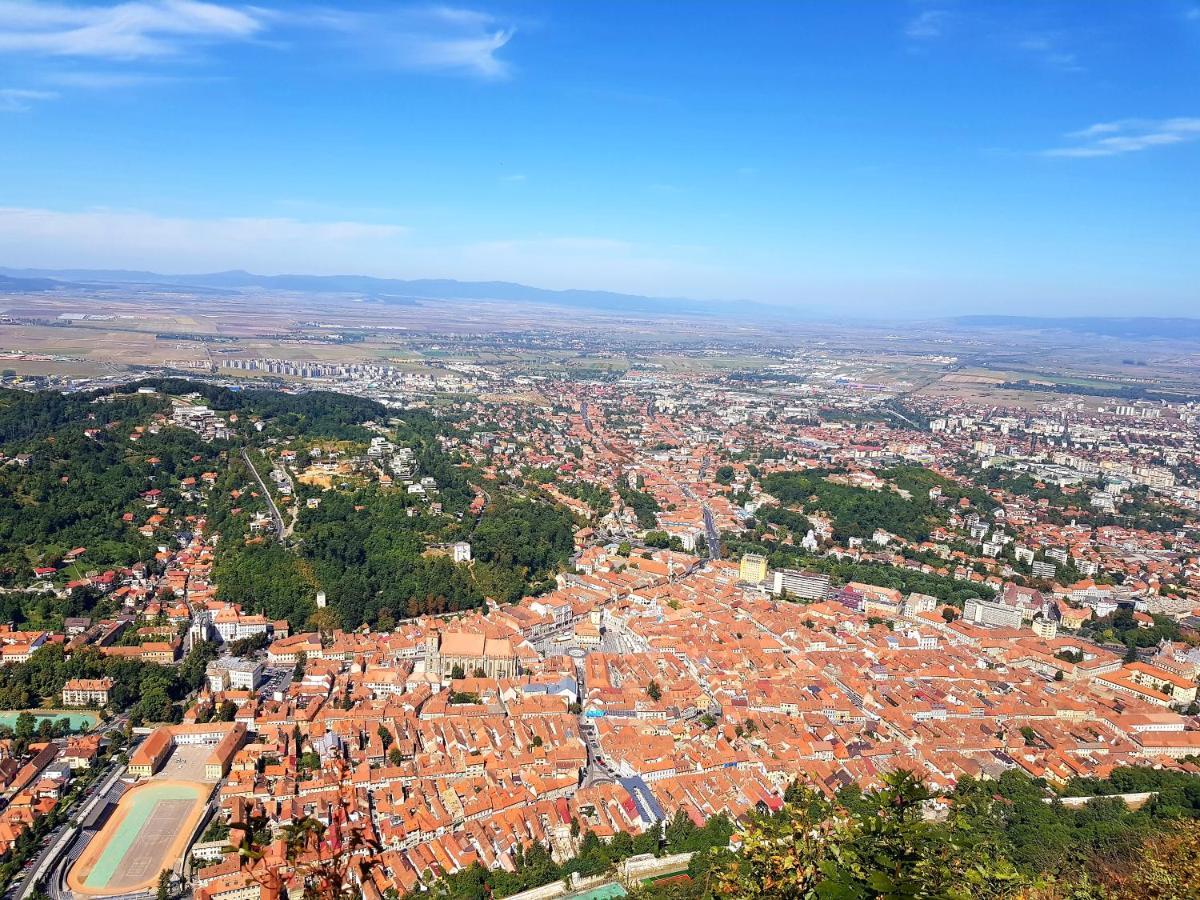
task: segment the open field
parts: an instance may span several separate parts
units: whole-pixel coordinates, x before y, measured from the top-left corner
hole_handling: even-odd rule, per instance
[[[437,373],[460,363],[496,370],[514,367],[549,377],[614,378],[632,369],[683,377],[741,370],[764,373],[782,362],[818,373],[880,384],[897,391],[1004,402],[1036,410],[1062,401],[1065,394],[999,390],[1000,381],[1044,381],[1080,389],[1135,385],[1157,390],[1200,393],[1200,357],[1194,342],[1157,339],[1152,341],[1060,332],[970,329],[945,321],[919,323],[776,321],[758,309],[735,322],[700,316],[677,316],[666,310],[644,314],[485,300],[421,300],[398,303],[349,294],[171,289],[127,285],[0,297],[0,367],[22,376],[95,377],[127,372],[134,367],[160,367],[251,380],[258,374],[219,368],[225,360],[264,358],[328,364],[388,364],[412,373]]]
[[[203,812],[209,787],[193,782],[155,779],[133,787],[121,798],[114,814],[90,843],[67,877],[69,887],[77,894],[94,897],[114,896],[152,888],[162,870],[173,866],[185,851],[188,839]]]

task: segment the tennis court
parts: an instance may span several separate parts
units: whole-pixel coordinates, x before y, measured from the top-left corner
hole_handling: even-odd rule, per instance
[[[93,896],[113,896],[153,887],[162,869],[172,867],[185,851],[188,838],[204,809],[208,786],[182,781],[151,781],[132,788],[122,797],[114,814],[92,841],[68,875],[68,883],[73,892]]]

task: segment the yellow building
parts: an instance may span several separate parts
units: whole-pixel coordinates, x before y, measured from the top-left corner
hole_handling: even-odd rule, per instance
[[[757,584],[767,580],[767,558],[759,554],[747,553],[742,556],[740,563],[740,581]]]
[[[240,723],[235,723],[233,727],[213,749],[205,763],[205,779],[212,781],[218,781],[228,774],[233,758],[244,742],[247,734],[245,726]]]
[[[155,730],[134,750],[129,759],[128,773],[136,777],[148,778],[154,774],[170,754],[174,746],[173,736],[169,727],[164,727]]]

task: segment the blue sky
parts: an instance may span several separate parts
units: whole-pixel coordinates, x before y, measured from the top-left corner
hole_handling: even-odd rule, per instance
[[[174,272],[226,269],[514,280],[547,287],[601,288],[673,296],[747,298],[823,312],[894,316],[955,312],[1195,314],[1200,307],[1200,0],[970,2],[949,0],[655,2],[649,0],[451,5],[379,3],[21,2],[0,0],[0,265],[142,267]]]

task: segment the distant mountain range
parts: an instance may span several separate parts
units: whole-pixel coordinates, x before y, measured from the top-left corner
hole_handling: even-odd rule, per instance
[[[1048,317],[993,315],[958,316],[952,320],[956,324],[965,327],[1019,330],[1061,330],[1070,332],[1128,338],[1168,338],[1188,340],[1200,339],[1200,319],[1176,317]]]
[[[131,288],[169,292],[238,294],[254,290],[322,294],[346,294],[400,306],[432,301],[497,301],[645,316],[707,316],[731,319],[752,316],[760,321],[841,320],[845,314],[821,316],[806,306],[769,304],[743,300],[699,300],[681,297],[661,297],[582,289],[552,290],[506,281],[461,281],[450,279],[396,279],[357,275],[256,274],[242,270],[176,275],[137,270],[0,268],[0,291],[29,292]],[[1049,317],[1006,315],[967,315],[934,321],[970,328],[1021,330],[1053,330],[1127,338],[1200,339],[1200,319],[1176,317]],[[883,325],[863,315],[852,321]]]
[[[135,270],[47,269],[20,269],[0,267],[0,290],[31,291],[125,285],[239,292],[252,288],[290,292],[356,294],[387,303],[407,305],[421,300],[500,301],[541,304],[615,312],[694,315],[721,315],[745,310],[746,301],[701,301],[685,298],[665,298],[601,291],[577,290],[551,290],[503,281],[469,282],[446,279],[401,280],[357,275],[261,275],[239,270],[201,274],[171,275]]]
[[[0,290],[19,292],[37,292],[62,289],[75,286],[54,279],[38,277],[14,277],[0,273]]]

